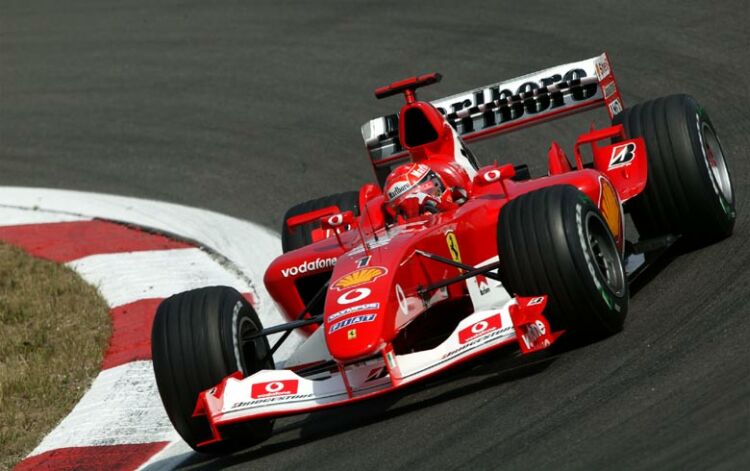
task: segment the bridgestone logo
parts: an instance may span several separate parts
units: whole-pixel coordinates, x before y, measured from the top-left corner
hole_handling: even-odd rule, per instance
[[[619,167],[629,165],[634,159],[637,147],[633,141],[613,148],[608,170]]]
[[[258,407],[266,405],[272,405],[289,402],[298,402],[306,400],[313,399],[314,395],[312,394],[294,394],[296,395],[278,396],[274,396],[248,401],[234,402],[228,410],[234,410],[242,408],[247,408]]]
[[[492,331],[486,335],[483,335],[475,338],[462,345],[458,348],[447,353],[442,356],[442,360],[453,358],[465,352],[474,348],[488,343],[496,339],[502,335],[513,331],[513,327],[508,326],[500,329]]]
[[[335,258],[318,258],[312,261],[307,261],[297,266],[281,269],[281,273],[284,278],[291,276],[295,276],[309,272],[314,272],[320,270],[335,267],[337,259]]]

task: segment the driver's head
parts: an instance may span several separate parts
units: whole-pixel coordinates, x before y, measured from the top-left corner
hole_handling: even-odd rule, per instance
[[[414,217],[427,212],[436,212],[440,209],[442,201],[446,194],[446,186],[441,176],[427,165],[422,163],[410,163],[401,166],[392,171],[385,181],[385,193],[389,206],[394,210],[395,214],[408,218]]]

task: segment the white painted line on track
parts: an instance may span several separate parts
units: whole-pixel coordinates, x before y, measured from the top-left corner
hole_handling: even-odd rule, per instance
[[[87,393],[66,418],[31,452],[30,457],[55,449],[67,447],[96,446],[172,441],[178,438],[164,411],[156,385],[150,361],[135,361],[100,372]]]

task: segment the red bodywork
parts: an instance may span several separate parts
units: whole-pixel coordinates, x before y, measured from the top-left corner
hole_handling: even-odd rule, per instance
[[[193,416],[207,418],[213,437],[204,444],[221,440],[220,427],[233,423],[318,410],[376,396],[417,381],[502,346],[517,344],[524,355],[548,348],[562,332],[552,332],[544,315],[546,292],[523,298],[507,292],[490,273],[498,261],[497,225],[503,205],[523,194],[552,185],[573,185],[597,204],[621,251],[625,244],[622,203],[642,192],[647,180],[647,157],[643,139],[626,139],[621,125],[586,132],[575,141],[572,163],[558,144],[552,141],[548,154],[548,176],[526,180],[513,164],[479,167],[464,143],[598,106],[605,106],[611,118],[624,107],[606,55],[554,68],[442,99],[436,105],[416,99],[416,88],[440,81],[438,73],[413,77],[378,89],[375,96],[382,97],[403,93],[406,101],[399,114],[372,120],[363,127],[363,137],[381,186],[394,165],[409,161],[428,165],[442,180],[440,200],[429,212],[401,212],[385,199],[379,184],[364,184],[359,191],[359,216],[334,205],[292,217],[285,223],[291,229],[320,221],[312,232],[313,243],[278,257],[267,269],[263,282],[289,321],[323,315],[322,325],[309,324],[301,329],[312,336],[287,360],[283,369],[257,371],[244,378],[240,373],[227,377],[219,385],[200,394]],[[310,302],[326,283],[325,299],[320,303]],[[591,162],[586,162],[580,149],[590,147]]]
[[[330,282],[323,310],[326,345],[337,362],[347,363],[377,354],[392,343],[403,328],[424,312],[441,303],[453,302],[471,312],[471,301],[464,281],[425,295],[417,292],[422,288],[460,274],[460,269],[419,255],[419,250],[474,266],[498,256],[496,235],[499,212],[508,201],[522,194],[551,185],[573,185],[598,204],[621,249],[624,245],[622,203],[642,191],[646,182],[646,162],[645,145],[641,139],[626,140],[621,125],[593,131],[580,136],[575,145],[574,162],[570,163],[559,145],[553,142],[549,154],[549,175],[544,177],[522,181],[512,181],[515,171],[510,165],[468,169],[474,176],[469,178],[459,159],[464,144],[441,113],[431,103],[416,100],[415,87],[439,80],[437,73],[400,81],[377,90],[378,97],[403,92],[407,100],[400,112],[399,138],[413,161],[425,163],[449,176],[452,185],[461,185],[469,195],[467,201],[435,214],[426,214],[385,227],[388,216],[384,197],[377,186],[368,183],[360,191],[361,215],[355,219],[349,214],[339,217],[337,208],[332,207],[299,217],[290,226],[323,218],[323,226],[314,236],[322,239],[304,248],[284,254],[272,263],[264,276],[267,289],[291,321],[304,310],[305,302],[298,289],[300,279],[313,276],[322,281],[330,273]],[[408,116],[417,113],[435,132],[409,137]],[[579,149],[590,145],[594,161],[585,166]],[[314,331],[319,326],[307,326],[307,333]],[[613,138],[620,142],[610,144]]]

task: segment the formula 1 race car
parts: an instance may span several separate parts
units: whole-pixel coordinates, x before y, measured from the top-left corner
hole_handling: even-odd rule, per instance
[[[269,438],[275,418],[352,403],[395,390],[502,347],[521,356],[548,349],[562,334],[581,341],[603,338],[621,330],[628,310],[629,284],[652,261],[654,254],[681,239],[695,246],[730,236],[735,220],[733,188],[722,148],[706,111],[690,96],[673,94],[625,109],[607,54],[430,102],[417,100],[416,89],[440,81],[438,73],[412,77],[375,90],[377,99],[403,93],[406,102],[398,113],[365,123],[362,134],[378,180],[354,192],[338,194],[299,204],[286,213],[282,235],[284,253],[268,267],[263,282],[289,322],[264,329],[252,306],[234,288],[210,287],[177,294],[163,301],[156,314],[152,336],[153,367],[164,406],[177,431],[194,450],[223,454]],[[547,176],[531,179],[527,165],[495,164],[481,167],[466,143],[596,107],[605,106],[613,125],[581,134],[574,146],[572,163],[558,143],[550,144]],[[272,355],[296,328],[308,337],[277,369]],[[640,237],[626,239],[624,213],[630,214]]]

